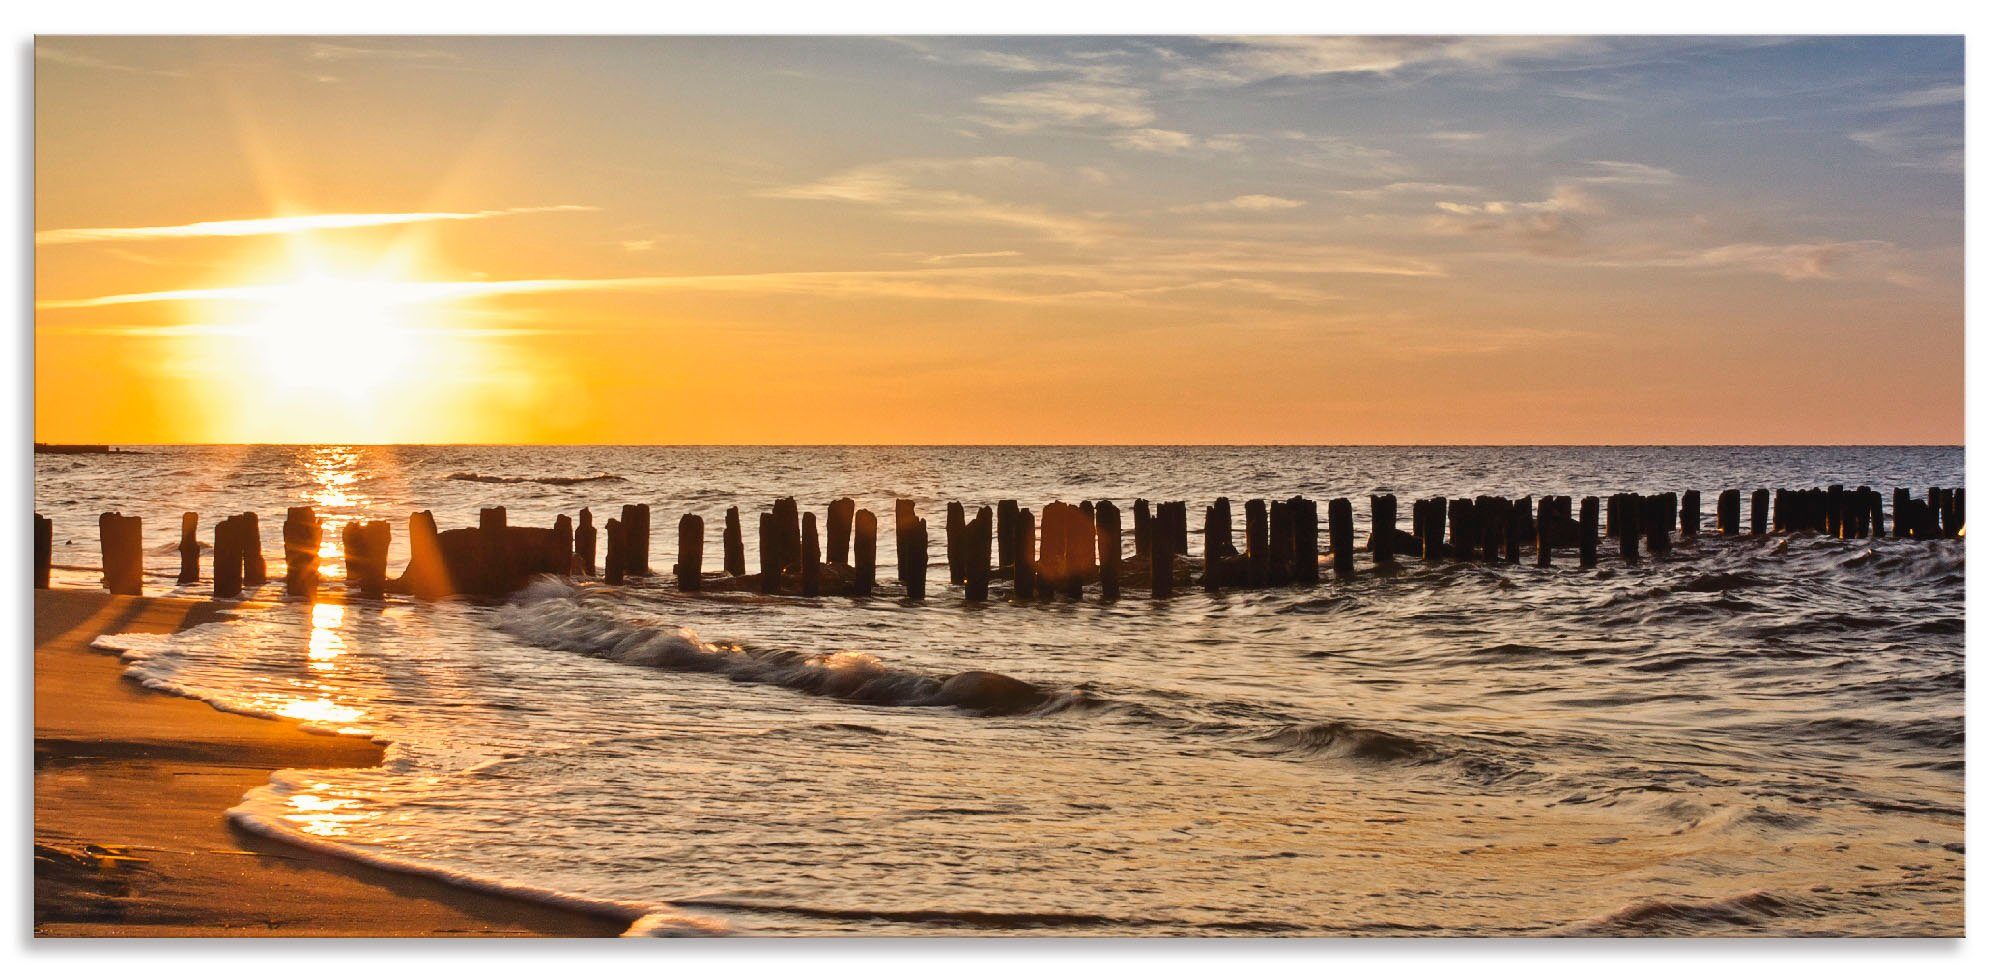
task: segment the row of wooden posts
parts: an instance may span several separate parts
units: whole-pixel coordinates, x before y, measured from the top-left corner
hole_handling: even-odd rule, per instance
[[[1106,599],[1118,598],[1129,582],[1163,598],[1198,575],[1188,547],[1187,505],[1137,500],[1132,506],[1135,557],[1123,557],[1123,511],[1111,502],[1047,503],[1038,516],[1011,499],[971,512],[958,501],[946,505],[946,576],[971,601],[985,601],[995,576],[1011,577],[1014,599],[1080,598],[1093,581]],[[1370,531],[1364,549],[1376,566],[1397,560],[1517,562],[1531,543],[1539,566],[1550,566],[1558,549],[1574,548],[1581,567],[1598,564],[1600,507],[1604,513],[1604,538],[1627,560],[1669,554],[1675,530],[1684,538],[1700,533],[1701,493],[1689,491],[1585,497],[1573,506],[1570,496],[1433,498],[1415,500],[1410,531],[1397,528],[1398,500],[1392,493],[1370,496]],[[509,526],[505,507],[482,508],[478,527],[439,531],[429,510],[410,516],[410,564],[397,579],[386,576],[391,525],[383,520],[347,522],[340,532],[348,593],[369,598],[394,591],[420,597],[502,597],[540,575],[597,575],[599,530],[587,508],[546,528]],[[674,576],[679,590],[753,590],[770,594],[870,596],[876,591],[877,519],[846,497],[828,504],[823,534],[818,516],[785,497],[758,515],[760,571],[747,576],[740,513],[734,505],[724,514],[722,575],[704,574],[705,522],[693,513],[679,518]],[[1296,495],[1288,500],[1243,502],[1243,549],[1237,549],[1232,501],[1223,497],[1205,507],[1199,581],[1206,591],[1318,583],[1322,569],[1320,509],[1313,501]],[[1894,490],[1885,516],[1884,496],[1874,489],[1833,487],[1752,492],[1748,534],[1814,532],[1842,538],[1885,537],[1928,539],[1963,535],[1965,489]],[[215,597],[233,598],[268,581],[256,513],[240,513],[217,522],[212,547]],[[602,581],[615,584],[650,575],[651,506],[630,503],[603,526]],[[311,507],[292,507],[282,527],[287,595],[311,597],[318,591],[324,524]],[[105,586],[114,593],[139,594],[143,569],[140,518],[106,512],[98,523]],[[928,523],[907,499],[895,501],[897,580],[908,598],[925,598],[929,555]],[[1325,506],[1333,572],[1344,577],[1354,571],[1354,513],[1349,499],[1334,499]],[[199,516],[183,514],[179,585],[200,581]],[[35,585],[47,588],[53,544],[52,522],[35,515]],[[1716,531],[1724,536],[1742,533],[1740,490],[1716,496]]]

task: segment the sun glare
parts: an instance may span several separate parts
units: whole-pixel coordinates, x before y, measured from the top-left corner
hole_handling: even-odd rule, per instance
[[[260,353],[266,382],[285,390],[336,393],[346,398],[364,399],[385,389],[400,379],[415,353],[417,308],[398,281],[342,276],[315,268],[269,286],[269,297],[259,302],[246,326]]]

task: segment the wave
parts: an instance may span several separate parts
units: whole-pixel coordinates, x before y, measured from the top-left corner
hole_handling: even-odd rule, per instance
[[[1001,674],[975,670],[942,676],[897,668],[868,653],[848,650],[816,653],[703,641],[691,628],[638,623],[592,608],[588,602],[609,596],[552,579],[539,580],[498,613],[498,627],[532,644],[636,666],[724,675],[732,680],[774,685],[813,695],[866,704],[956,707],[986,715],[1012,715],[1075,704],[1077,692],[1054,692]]]
[[[591,896],[475,874],[440,864],[417,861],[310,835],[284,821],[290,809],[290,799],[296,788],[285,772],[273,774],[273,782],[248,793],[243,803],[225,812],[230,822],[248,832],[389,872],[419,876],[475,891],[628,922],[625,937],[680,937],[729,935],[728,923],[684,912],[663,903],[626,901]]]
[[[531,483],[547,485],[568,486],[596,482],[628,482],[625,477],[613,474],[598,474],[586,476],[551,476],[529,477],[500,476],[472,473],[459,472],[450,474],[444,478],[448,481],[470,482],[489,484],[516,484]]]
[[[1576,923],[1562,930],[1561,934],[1572,936],[1671,936],[1701,934],[1727,929],[1750,930],[1760,927],[1771,919],[1802,910],[1802,901],[1770,891],[1752,891],[1724,898],[1688,901],[1649,899],[1634,902],[1608,914]]]

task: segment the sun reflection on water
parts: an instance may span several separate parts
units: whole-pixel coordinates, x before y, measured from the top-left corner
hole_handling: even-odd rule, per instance
[[[327,672],[334,670],[334,660],[346,653],[346,646],[338,630],[345,616],[345,608],[342,604],[321,602],[313,605],[311,616],[312,627],[308,642],[308,656],[310,667],[316,671]]]
[[[286,814],[285,819],[297,825],[301,831],[315,836],[326,837],[344,836],[348,833],[347,824],[375,816],[371,813],[351,811],[360,805],[360,801],[342,797],[321,796],[313,792],[292,795],[286,802],[293,812]],[[326,791],[330,785],[319,782],[312,787],[316,791]]]

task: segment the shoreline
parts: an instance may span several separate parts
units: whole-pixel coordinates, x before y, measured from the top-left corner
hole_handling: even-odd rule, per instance
[[[117,596],[95,591],[55,589],[34,591],[35,844],[34,935],[38,937],[332,936],[337,937],[607,937],[623,933],[626,922],[471,890],[428,877],[386,871],[243,830],[229,822],[227,811],[281,768],[379,766],[383,747],[363,739],[307,733],[293,723],[220,712],[202,702],[148,690],[123,677],[123,664],[115,655],[90,647],[99,635],[117,633],[169,633],[223,618],[224,605],[189,599]]]

